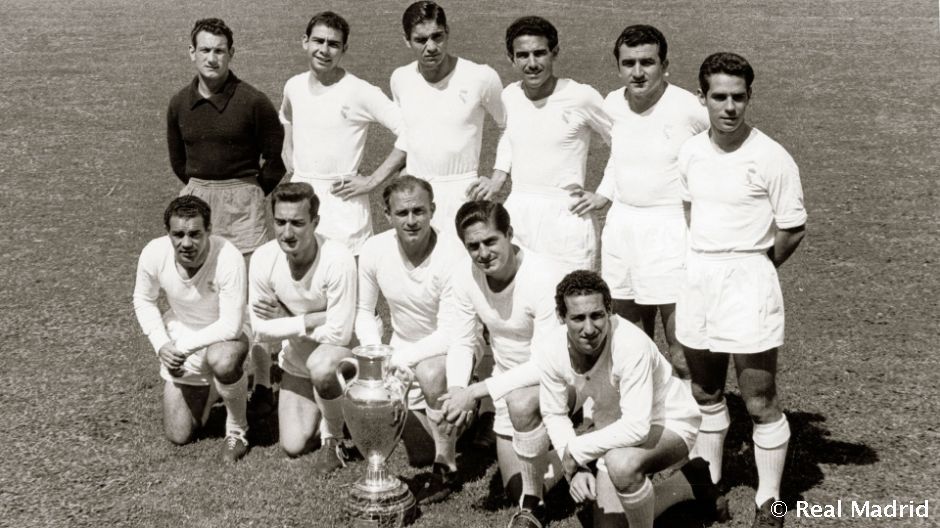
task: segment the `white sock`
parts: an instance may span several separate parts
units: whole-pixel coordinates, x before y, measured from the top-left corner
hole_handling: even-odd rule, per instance
[[[772,498],[779,499],[782,476],[786,458],[790,429],[785,414],[778,421],[768,424],[755,424],[753,430],[754,450],[759,482],[755,497],[755,501],[758,506]]]
[[[643,483],[638,491],[631,493],[622,493],[618,491],[618,495],[630,528],[652,528],[654,519],[655,493],[652,485],[649,479],[645,478]]]
[[[214,378],[214,383],[224,403],[227,410],[226,431],[227,436],[232,434],[243,435],[247,432],[248,426],[246,412],[246,407],[248,396],[247,388],[248,384],[247,376],[243,373],[239,380],[230,384],[225,384]]]
[[[693,489],[683,473],[677,470],[669,477],[659,482],[654,486],[655,494],[655,499],[654,518],[672,506],[681,502],[695,499]]]
[[[435,462],[445,465],[452,471],[456,471],[456,433],[444,434],[439,425],[443,418],[443,412],[439,409],[433,409],[429,407],[426,410],[426,414],[429,420],[429,424],[436,451]]]
[[[270,372],[272,364],[270,350],[270,344],[266,343],[251,343],[250,355],[254,369],[254,382],[256,386],[260,385],[271,389]]]
[[[542,498],[543,494],[544,479],[547,463],[547,454],[550,448],[550,441],[544,425],[540,424],[536,429],[527,432],[513,431],[513,448],[520,461],[520,471],[522,482],[522,495],[519,502],[527,495]]]
[[[320,426],[321,438],[324,442],[330,438],[341,440],[343,437],[343,430],[344,418],[342,409],[343,395],[333,399],[325,399],[320,396],[319,392],[314,389],[315,400],[321,412],[322,416]]]
[[[722,473],[723,445],[730,423],[730,418],[725,399],[718,403],[700,406],[702,417],[701,427],[694,446],[689,458],[701,457],[709,463],[709,469],[711,476],[712,482],[716,484],[720,481]]]

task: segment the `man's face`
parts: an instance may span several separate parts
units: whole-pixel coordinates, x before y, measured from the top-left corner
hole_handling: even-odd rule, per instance
[[[550,80],[553,75],[553,63],[557,55],[557,50],[550,50],[547,38],[540,36],[523,35],[515,38],[513,42],[513,53],[510,57],[514,67],[522,76],[522,81],[525,87],[535,90],[539,88]]]
[[[424,240],[428,237],[431,229],[430,224],[435,208],[426,190],[419,187],[414,187],[393,193],[389,197],[389,206],[386,212],[386,218],[395,230],[399,240],[406,244]]]
[[[281,248],[289,258],[307,255],[315,243],[315,230],[318,223],[319,217],[311,218],[308,201],[304,200],[297,202],[289,202],[281,201],[277,202],[274,208],[274,225],[275,235]]]
[[[512,234],[511,227],[507,235],[501,232],[489,222],[478,222],[465,228],[463,243],[475,265],[488,276],[499,275],[510,263],[510,257],[513,251],[511,240]]]
[[[217,35],[201,30],[196,36],[196,45],[190,47],[190,56],[200,77],[209,80],[224,80],[228,74],[230,62],[234,53],[234,49],[229,47],[226,37],[222,35]]]
[[[183,267],[189,269],[197,268],[203,265],[208,255],[210,247],[209,239],[210,231],[205,225],[201,216],[189,217],[172,216],[169,221],[169,228],[168,232],[175,254],[176,261]]]
[[[706,94],[699,94],[700,101],[707,109],[712,129],[724,133],[730,133],[740,128],[745,122],[745,113],[749,100],[750,95],[743,77],[733,76],[722,73],[718,73],[708,76],[708,82],[709,88]]]
[[[564,322],[567,328],[568,339],[572,349],[581,354],[594,356],[599,353],[604,345],[610,329],[610,315],[604,305],[602,293],[592,293],[585,295],[574,295],[565,297],[567,312],[564,318]]]
[[[620,57],[618,66],[619,75],[627,91],[631,96],[641,98],[655,93],[663,87],[664,81],[664,74],[668,65],[668,60],[664,63],[659,60],[659,46],[655,44],[643,44],[632,48],[622,44],[619,50]]]
[[[411,34],[406,40],[408,46],[414,53],[416,59],[423,68],[432,69],[438,68],[444,60],[447,54],[448,33],[446,29],[433,20],[426,20],[413,27]]]
[[[311,69],[319,75],[327,73],[337,67],[341,61],[347,48],[344,42],[344,36],[342,31],[318,23],[312,30],[309,36],[304,36],[302,41],[303,47],[310,58]]]

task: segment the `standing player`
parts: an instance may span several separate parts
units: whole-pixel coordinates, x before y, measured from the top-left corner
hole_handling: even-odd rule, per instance
[[[745,112],[750,101],[754,70],[744,58],[732,53],[716,53],[706,58],[699,71],[700,99],[708,111],[711,129],[688,140],[679,151],[679,167],[684,201],[690,202],[690,251],[687,266],[687,280],[677,303],[676,336],[683,346],[695,394],[704,418],[695,451],[711,464],[713,482],[720,480],[723,442],[730,421],[723,395],[729,358],[733,358],[740,391],[754,424],[753,437],[759,484],[755,498],[757,509],[753,527],[781,527],[784,519],[772,516],[771,504],[780,497],[780,486],[790,432],[786,416],[781,412],[776,392],[777,353],[784,340],[784,303],[775,268],[783,264],[803,239],[806,216],[798,168],[784,148],[745,121]]]
[[[570,483],[570,493],[577,502],[595,501],[595,525],[621,525],[624,514],[631,528],[652,527],[655,515],[673,504],[698,497],[703,513],[715,520],[727,520],[727,501],[720,497],[701,458],[685,464],[690,448],[694,444],[701,417],[688,387],[673,376],[671,368],[659,353],[655,343],[635,326],[612,314],[612,299],[608,287],[596,273],[581,270],[570,273],[558,285],[555,298],[557,314],[566,325],[539,336],[533,346],[539,350],[541,371],[540,400],[545,426],[555,448],[563,452],[562,465]],[[568,414],[582,405],[587,398],[594,399],[594,430],[578,437]],[[681,464],[683,469],[653,486],[647,476]],[[597,460],[597,475],[588,465]]]
[[[560,79],[553,73],[553,65],[559,51],[557,30],[551,23],[540,17],[529,16],[515,20],[506,31],[506,45],[510,60],[523,79],[506,87],[501,96],[507,115],[506,131],[500,141],[493,175],[486,188],[488,197],[491,190],[500,188],[511,171],[513,186],[505,206],[514,219],[517,241],[525,248],[551,258],[568,270],[594,268],[597,242],[594,213],[578,214],[580,203],[592,200],[594,195],[584,189],[587,154],[593,129],[608,143],[610,136],[610,122],[602,110],[602,98],[594,88],[570,79]],[[484,193],[476,193],[475,198],[482,198]]]
[[[687,378],[681,348],[675,337],[675,304],[685,271],[685,255],[687,251],[687,231],[680,192],[677,158],[679,149],[684,141],[708,128],[708,115],[693,94],[666,81],[668,74],[667,41],[660,31],[649,25],[635,25],[625,28],[615,43],[614,51],[623,88],[610,92],[602,106],[612,122],[611,137],[611,157],[594,201],[585,204],[584,210],[601,208],[613,200],[602,235],[602,275],[612,289],[614,309],[620,316],[644,328],[649,336],[653,337],[657,308],[661,316],[673,366],[681,377]]]
[[[549,331],[559,324],[554,312],[553,290],[565,273],[551,261],[537,254],[512,244],[513,230],[508,212],[501,204],[489,201],[466,202],[457,212],[456,229],[473,262],[457,268],[452,283],[455,309],[453,331],[447,359],[447,381],[449,388],[443,408],[447,421],[460,426],[479,400],[490,396],[496,407],[494,430],[497,436],[497,456],[504,487],[513,499],[519,498],[520,510],[511,518],[510,527],[541,526],[533,512],[541,502],[544,484],[552,485],[559,476],[556,466],[546,480],[549,439],[541,425],[538,392],[539,368],[531,344],[533,337]],[[473,360],[475,336],[479,320],[488,328],[495,364],[492,377],[468,386]]]
[[[170,161],[174,172],[185,185],[180,195],[192,194],[205,200],[213,210],[215,234],[232,242],[248,260],[253,251],[271,237],[265,223],[264,196],[272,191],[286,173],[279,153],[283,142],[283,131],[274,107],[266,95],[238,78],[229,68],[234,52],[232,31],[222,20],[215,18],[197,20],[191,32],[190,57],[197,70],[197,76],[171,99],[167,115],[167,138]],[[269,381],[270,353],[261,346],[252,349],[256,387],[251,403],[258,410],[269,409],[273,401]]]
[[[501,99],[502,83],[494,69],[448,53],[449,30],[444,10],[432,1],[423,0],[412,4],[403,13],[402,22],[406,44],[415,55],[416,61],[394,70],[390,82],[393,98],[401,108],[406,131],[396,145],[407,152],[407,173],[429,181],[433,186],[437,209],[432,224],[438,232],[447,236],[455,235],[453,222],[457,209],[466,201],[467,193],[479,183],[478,170],[485,113],[489,113],[501,130],[506,125]]]
[[[182,196],[173,200],[165,210],[164,219],[167,235],[153,240],[141,251],[132,303],[140,326],[151,342],[160,362],[164,386],[163,405],[165,434],[171,442],[181,445],[191,441],[196,429],[204,423],[216,395],[221,396],[227,409],[226,434],[222,457],[226,461],[236,461],[248,451],[246,410],[247,380],[242,368],[248,349],[247,341],[242,331],[245,299],[245,264],[238,250],[223,238],[213,235],[209,205],[195,196]],[[171,308],[161,315],[157,302],[162,289]]]
[[[351,179],[364,180],[357,172],[362,159],[369,125],[377,121],[398,136],[402,127],[399,108],[378,88],[348,72],[340,65],[347,49],[349,26],[346,20],[333,12],[327,11],[313,16],[308,23],[302,45],[310,60],[310,70],[292,77],[286,84],[280,114],[285,127],[283,158],[289,170],[293,172],[292,181],[309,183],[321,201],[322,220],[318,226],[318,233],[345,244],[356,256],[364,242],[373,233],[368,193],[344,198],[336,195]],[[394,167],[384,163],[371,179],[384,180]]]
[[[396,350],[391,363],[413,369],[420,388],[411,393],[410,408],[431,433],[436,450],[431,477],[416,495],[419,504],[437,502],[447,497],[453,489],[456,469],[456,436],[438,426],[442,419],[440,396],[446,392],[446,354],[450,339],[446,322],[452,307],[450,277],[457,265],[467,259],[456,242],[442,238],[430,224],[435,212],[433,189],[427,181],[408,175],[395,179],[383,192],[386,218],[393,228],[370,238],[363,247],[359,262],[359,296],[355,327],[360,343],[364,345],[381,343],[381,332],[374,315],[379,292],[388,302],[393,331],[390,343]],[[421,446],[412,445],[414,437],[406,435],[404,439],[411,463],[416,463]]]
[[[271,196],[276,238],[259,248],[251,261],[249,273],[249,299],[252,326],[257,338],[263,341],[286,341],[280,354],[279,364],[283,371],[278,409],[280,444],[288,456],[298,456],[305,452],[316,431],[318,418],[322,413],[321,433],[322,447],[315,464],[316,474],[327,474],[344,465],[339,444],[343,436],[342,392],[335,375],[339,359],[351,356],[347,347],[353,331],[356,299],[356,268],[354,258],[345,246],[315,233],[318,222],[318,199],[308,183],[288,183],[278,187]]]

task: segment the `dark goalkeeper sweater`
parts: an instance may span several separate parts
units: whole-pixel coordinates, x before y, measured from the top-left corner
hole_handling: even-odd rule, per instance
[[[171,99],[167,113],[167,139],[170,162],[174,172],[185,185],[192,178],[211,180],[225,180],[246,177],[256,177],[265,194],[270,193],[286,173],[280,155],[284,134],[277,112],[267,96],[250,85],[238,79],[233,72],[230,72],[221,92],[205,98],[199,94],[197,77]]]

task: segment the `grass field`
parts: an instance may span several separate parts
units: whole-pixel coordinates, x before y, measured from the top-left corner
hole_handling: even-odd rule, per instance
[[[401,40],[398,19],[408,1],[309,3],[222,0],[202,3],[101,0],[9,0],[0,21],[0,417],[0,526],[331,526],[346,488],[363,471],[361,462],[325,481],[310,476],[312,457],[286,460],[270,435],[259,434],[247,459],[231,468],[216,464],[221,422],[201,441],[178,449],[162,438],[157,362],[136,324],[130,302],[136,257],[147,240],[162,234],[160,212],[181,186],[170,171],[164,139],[166,102],[193,74],[186,52],[193,19],[220,15],[235,29],[235,72],[279,102],[284,80],[307,67],[298,44],[308,17],[328,7],[348,16],[353,28],[345,67],[386,90],[391,70],[411,59]],[[621,28],[642,21],[660,27],[669,39],[672,82],[691,89],[700,60],[713,51],[734,50],[749,58],[757,70],[751,121],[787,147],[800,165],[810,218],[807,241],[780,273],[787,304],[787,344],[781,355],[780,393],[794,432],[784,485],[787,501],[931,501],[931,520],[896,520],[891,526],[940,526],[940,395],[937,357],[940,244],[938,11],[936,2],[873,1],[714,1],[533,2],[448,2],[452,52],[494,66],[506,83],[515,80],[505,56],[501,32],[515,16],[538,13],[557,23],[562,39],[556,72],[593,85],[604,94],[618,86],[609,49]],[[494,467],[477,464],[481,468],[451,501],[424,510],[416,526],[503,526],[511,511],[493,495]],[[747,423],[739,399],[730,400],[737,422],[728,437],[726,471],[735,518],[727,527],[748,527],[755,476]],[[882,526],[886,521],[799,519],[790,515],[787,526]],[[363,167],[376,167],[392,140],[376,128]],[[606,159],[606,147],[596,140],[589,166],[593,189]],[[408,478],[416,474],[398,449],[393,468]],[[492,166],[495,138],[489,129],[482,166]],[[558,527],[578,526],[573,513],[552,523]]]

